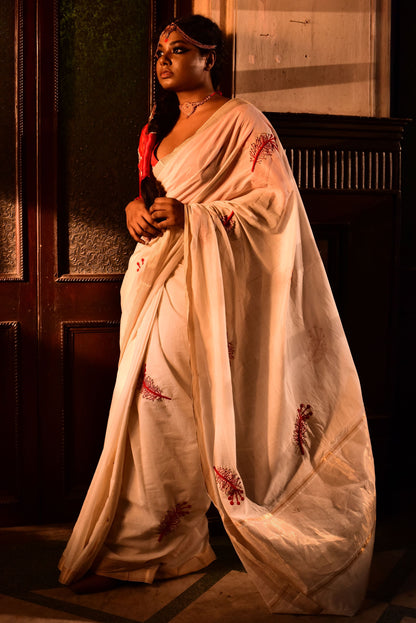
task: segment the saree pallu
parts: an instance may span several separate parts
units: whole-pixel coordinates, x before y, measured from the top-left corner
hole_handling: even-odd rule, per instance
[[[205,488],[220,514],[231,541],[250,576],[272,612],[354,614],[364,597],[373,544],[375,521],[374,467],[365,413],[358,378],[318,250],[285,154],[272,126],[258,110],[241,99],[227,101],[196,133],[155,165],[154,172],[168,194],[185,204],[185,232],[169,232],[145,247],[139,244],[131,259],[122,288],[121,355],[103,453],[75,529],[61,561],[61,582],[70,583],[92,566],[107,537],[116,513],[122,485],[129,415],[165,284],[183,260],[194,421]]]

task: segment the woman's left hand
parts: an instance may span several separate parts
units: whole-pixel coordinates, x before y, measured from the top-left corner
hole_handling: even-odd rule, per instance
[[[184,225],[184,205],[176,199],[168,197],[157,197],[149,210],[150,215],[158,222],[158,227],[162,230],[177,228],[183,229]]]

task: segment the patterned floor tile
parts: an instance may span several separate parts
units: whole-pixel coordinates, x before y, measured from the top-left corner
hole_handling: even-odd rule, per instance
[[[416,623],[416,549],[412,544],[404,548],[405,538],[392,538],[398,531],[389,531],[376,549],[371,570],[368,597],[359,613],[355,617],[271,615],[262,599],[246,574],[227,537],[221,534],[214,535],[212,544],[218,559],[201,573],[154,584],[149,586],[132,584],[101,594],[78,596],[58,583],[57,564],[70,531],[66,525],[0,529],[0,623],[55,622],[81,623],[88,620],[98,623],[350,623]]]
[[[320,616],[302,616],[278,614],[271,614],[254,586],[249,579],[246,573],[231,570],[226,576],[174,618],[171,623],[211,623],[215,622],[228,623],[280,623],[330,623],[334,621],[341,623],[347,622],[356,623],[375,623],[386,608],[388,604],[367,601],[360,612],[354,617]]]
[[[0,595],[0,623],[46,623],[58,623],[62,622],[71,623],[78,623],[89,620],[53,609],[36,604],[30,603],[4,595]]]
[[[172,623],[211,623],[215,621],[221,621],[221,623],[235,623],[237,619],[239,623],[276,623],[276,616],[269,613],[262,599],[254,586],[249,579],[246,573],[237,571],[232,571],[224,577],[183,611],[172,619]]]
[[[37,594],[67,603],[107,613],[122,618],[131,619],[135,621],[146,621],[160,610],[165,607],[201,578],[204,574],[194,574],[162,582],[156,582],[151,585],[137,584],[124,586],[110,591],[89,595],[76,595],[67,587],[36,591]]]

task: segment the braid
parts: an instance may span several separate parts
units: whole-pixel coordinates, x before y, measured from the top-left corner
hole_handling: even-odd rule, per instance
[[[178,98],[175,93],[164,91],[159,87],[160,92],[158,95],[152,118],[148,122],[148,133],[152,132],[156,133],[156,145],[172,130],[179,116]],[[163,186],[155,177],[150,167],[150,175],[141,181],[141,194],[148,210],[153,203],[156,197],[165,196],[166,192]]]
[[[176,93],[162,90],[160,86],[158,86],[156,96],[156,106],[154,112],[153,117],[149,122],[149,132],[155,132],[157,137],[157,142],[160,142],[171,130],[174,126],[179,116],[178,99]]]

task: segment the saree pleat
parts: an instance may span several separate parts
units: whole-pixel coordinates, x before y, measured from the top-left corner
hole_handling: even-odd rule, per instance
[[[166,578],[197,570],[209,564],[215,557],[209,545],[206,512],[210,504],[203,478],[193,417],[190,364],[188,352],[184,269],[181,262],[165,284],[144,357],[143,373],[139,378],[129,417],[125,463],[117,509],[104,545],[92,567],[96,573],[126,580],[150,582],[155,578]]]

